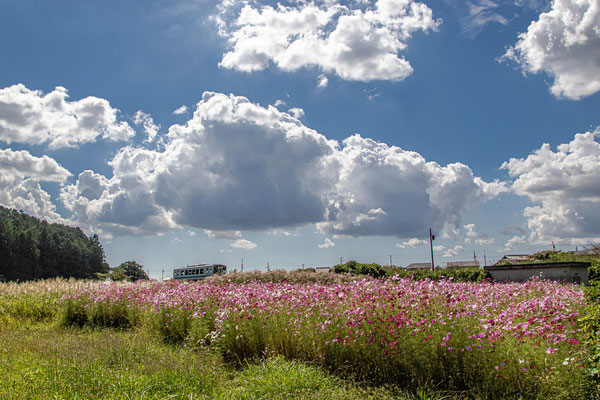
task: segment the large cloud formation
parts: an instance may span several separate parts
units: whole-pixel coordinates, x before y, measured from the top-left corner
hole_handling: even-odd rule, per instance
[[[466,165],[452,164],[445,167],[424,160],[422,156],[354,135],[340,144],[305,126],[296,118],[271,106],[263,107],[243,97],[205,92],[193,116],[185,125],[170,126],[163,150],[151,150],[126,146],[110,162],[114,175],[110,178],[88,171],[82,172],[75,183],[64,188],[60,196],[66,208],[74,212],[79,220],[109,232],[147,235],[186,225],[204,229],[214,236],[220,231],[234,231],[285,229],[315,223],[322,232],[343,235],[393,235],[406,238],[419,235],[430,226],[452,232],[460,227],[461,214],[469,206],[492,196],[504,187],[498,183],[486,183],[475,177]]]
[[[64,222],[63,218],[58,214],[49,194],[41,188],[39,182],[51,182],[64,183],[71,174],[68,170],[59,165],[55,160],[47,156],[37,157],[26,151],[14,151],[10,149],[0,149],[0,204],[10,207],[23,210],[40,218],[55,222]]]
[[[0,141],[7,143],[48,144],[50,148],[75,147],[83,143],[94,142],[99,137],[113,141],[127,140],[136,134],[126,122],[117,122],[118,109],[112,108],[107,100],[91,96],[75,101],[68,101],[68,91],[62,87],[57,87],[51,92],[45,95],[41,91],[31,90],[20,84],[0,89]]]
[[[345,5],[333,5],[329,2],[300,2],[288,7],[280,3],[275,7],[266,5],[245,3],[238,15],[230,22],[231,5],[236,2],[226,1],[221,6],[222,11],[217,19],[221,35],[228,39],[231,49],[223,55],[220,66],[247,72],[265,69],[271,62],[283,71],[295,71],[301,68],[316,67],[327,73],[334,73],[343,79],[363,81],[378,80],[403,80],[413,72],[409,62],[397,54],[407,48],[407,42],[414,32],[436,30],[441,21],[433,18],[431,9],[422,3],[410,0],[379,0],[355,3],[363,8],[351,8]]]
[[[146,234],[154,230],[166,230],[178,225],[187,225],[215,231],[234,230],[259,230],[272,228],[298,226],[321,221],[323,213],[322,195],[330,184],[327,175],[326,156],[334,151],[335,143],[303,125],[299,120],[270,106],[266,108],[250,103],[246,98],[206,92],[199,103],[192,119],[185,125],[174,125],[169,129],[168,138],[164,151],[153,151],[125,146],[111,162],[113,177],[109,179],[85,170],[75,184],[64,189],[62,196],[65,205],[87,222],[98,221],[106,229],[118,228],[131,233]]]
[[[456,163],[443,167],[434,162],[428,162],[419,154],[355,135],[344,140],[342,149],[333,156],[340,167],[338,181],[329,195],[325,222],[317,224],[318,228],[325,233],[357,236],[380,235],[395,235],[405,237],[422,236],[428,226],[443,230],[448,234],[456,236],[460,227],[462,213],[469,207],[494,196],[505,189],[501,183],[486,183],[475,177],[467,165]]]
[[[518,159],[512,158],[501,167],[507,169],[510,176],[516,178],[511,189],[518,194],[524,196],[541,205],[526,208],[523,213],[528,219],[528,226],[531,231],[530,242],[548,242],[552,240],[569,240],[580,243],[596,242],[600,237],[600,172],[600,144],[596,139],[600,134],[600,128],[592,132],[577,134],[570,143],[562,144],[554,152],[547,143],[525,158]]]
[[[541,13],[538,20],[531,23],[527,31],[519,35],[519,39],[515,45],[509,48],[503,58],[515,61],[520,65],[524,72],[531,73],[544,72],[555,78],[550,91],[556,96],[577,99],[594,94],[600,90],[600,3],[596,0],[553,0],[551,9],[547,12]]]

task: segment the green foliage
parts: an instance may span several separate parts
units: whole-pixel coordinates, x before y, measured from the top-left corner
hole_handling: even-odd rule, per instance
[[[95,279],[97,273],[108,272],[104,251],[96,234],[88,238],[80,229],[58,224],[49,224],[36,218],[19,211],[0,206],[0,274],[2,281],[22,281],[42,279],[57,277],[85,279]]]
[[[359,275],[369,275],[375,278],[390,277],[395,275],[401,278],[411,278],[417,280],[431,279],[432,280],[451,279],[462,282],[478,282],[491,278],[488,272],[482,269],[470,267],[471,268],[456,268],[432,271],[428,269],[426,270],[407,270],[403,268],[393,267],[382,267],[377,264],[361,264],[354,261],[350,261],[344,264],[340,264],[333,267],[334,273],[347,273]]]
[[[88,323],[88,319],[86,311],[84,307],[81,303],[70,300],[66,300],[63,305],[61,316],[60,325],[65,327],[76,326],[81,328]]]
[[[480,282],[492,278],[488,271],[479,268],[471,267],[466,268],[460,268],[444,269],[432,271],[428,269],[426,270],[415,270],[411,271],[407,270],[398,271],[394,271],[391,273],[402,278],[409,277],[415,280],[421,280],[430,279],[436,281],[444,279],[451,279],[457,282]]]
[[[94,302],[90,305],[85,305],[76,299],[64,299],[62,310],[60,317],[60,325],[66,327],[74,326],[81,327],[88,326],[94,328],[128,329],[138,325],[141,319],[141,314],[140,310],[124,301],[116,302],[108,302],[100,301]]]
[[[374,278],[384,277],[386,274],[385,270],[379,265],[375,263],[369,264],[362,264],[352,260],[342,264],[334,265],[333,269],[335,273],[348,273],[362,275],[368,275]]]
[[[98,273],[97,276],[99,279],[106,280],[111,280],[116,282],[121,281],[126,281],[149,280],[149,277],[145,271],[144,272],[143,266],[134,261],[127,261],[114,268],[111,268],[108,273]]]
[[[149,277],[145,271],[144,272],[143,266],[134,261],[127,261],[116,267],[123,270],[126,276],[128,276],[131,281],[144,280],[149,280]]]
[[[175,307],[173,308],[164,308],[154,315],[151,321],[153,329],[157,331],[162,339],[167,343],[177,344],[183,342],[188,336],[191,324],[191,316],[189,311],[185,310],[180,310]]]

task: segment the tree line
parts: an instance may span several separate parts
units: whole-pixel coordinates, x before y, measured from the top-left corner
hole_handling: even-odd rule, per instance
[[[89,237],[78,227],[75,228],[60,224],[50,223],[28,215],[21,211],[0,206],[0,281],[21,281],[52,278],[57,277],[85,279],[97,279],[97,273],[108,273],[109,269],[103,248],[96,233]]]

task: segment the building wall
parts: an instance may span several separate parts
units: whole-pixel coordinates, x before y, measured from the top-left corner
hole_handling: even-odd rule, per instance
[[[557,281],[563,281],[575,283],[582,283],[585,285],[589,285],[588,271],[586,266],[574,266],[558,265],[553,267],[543,266],[538,267],[530,266],[520,268],[516,265],[510,266],[510,268],[492,267],[486,268],[491,275],[494,281],[507,281],[520,282],[536,277]]]

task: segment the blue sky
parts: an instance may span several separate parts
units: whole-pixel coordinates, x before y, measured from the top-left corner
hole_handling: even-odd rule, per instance
[[[600,4],[595,0],[517,1],[474,0],[465,2],[408,0],[287,2],[196,1],[12,2],[0,0],[0,171],[0,203],[52,221],[81,226],[88,234],[99,233],[111,267],[134,258],[159,278],[162,270],[199,262],[221,262],[238,269],[242,257],[246,268],[328,265],[350,258],[387,264],[391,254],[395,265],[429,260],[428,228],[437,233],[435,263],[484,257],[492,261],[507,253],[546,249],[553,243],[564,250],[600,241],[600,129]]]

